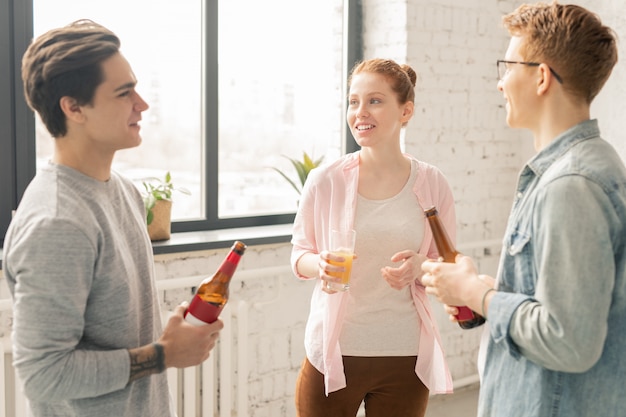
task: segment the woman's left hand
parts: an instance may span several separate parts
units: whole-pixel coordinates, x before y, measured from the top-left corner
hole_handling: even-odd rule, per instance
[[[399,290],[411,284],[417,279],[419,284],[421,285],[420,279],[423,274],[421,268],[421,264],[427,259],[426,256],[419,254],[411,250],[406,250],[404,251],[398,252],[391,257],[391,262],[402,262],[400,266],[396,267],[387,266],[382,268],[381,271],[382,276],[392,288]]]

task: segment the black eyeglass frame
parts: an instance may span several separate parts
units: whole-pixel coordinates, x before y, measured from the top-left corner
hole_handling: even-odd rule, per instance
[[[532,66],[537,66],[541,65],[541,63],[533,62],[515,61],[503,60],[498,60],[496,61],[498,80],[502,80],[503,77],[500,74],[500,65],[501,63],[506,64],[518,64]],[[549,65],[548,67],[550,71],[557,80],[559,83],[563,84],[563,81],[560,75],[558,75]]]

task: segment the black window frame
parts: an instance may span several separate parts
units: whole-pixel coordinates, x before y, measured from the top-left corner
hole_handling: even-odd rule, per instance
[[[5,234],[11,219],[11,214],[16,208],[28,184],[36,173],[35,117],[26,104],[23,93],[20,69],[22,56],[32,38],[33,30],[33,0],[0,0],[0,230],[0,248],[3,244]],[[227,218],[218,218],[217,184],[218,180],[218,73],[217,69],[218,0],[205,0],[206,38],[205,109],[205,179],[206,189],[205,196],[206,218],[201,220],[173,222],[172,233],[275,225],[292,223],[296,213],[274,215]],[[362,59],[362,0],[344,0],[348,12],[344,19],[348,29],[344,32],[345,61],[344,87],[351,66]],[[343,144],[346,153],[359,149],[346,126],[344,133]]]

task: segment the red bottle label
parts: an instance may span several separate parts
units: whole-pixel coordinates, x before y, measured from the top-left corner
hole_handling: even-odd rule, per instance
[[[224,274],[230,277],[232,277],[238,265],[239,257],[239,255],[235,254],[230,254],[236,256],[230,256],[226,259],[225,259],[221,265],[218,270],[222,272]]]
[[[458,306],[457,309],[458,309],[458,313],[456,317],[458,321],[464,321],[471,320],[474,318],[474,314],[472,310],[469,308],[465,306]]]
[[[212,323],[216,321],[224,306],[219,307],[213,304],[203,301],[198,295],[194,295],[192,299],[189,307],[186,312],[185,316],[190,315],[203,322],[208,323]]]

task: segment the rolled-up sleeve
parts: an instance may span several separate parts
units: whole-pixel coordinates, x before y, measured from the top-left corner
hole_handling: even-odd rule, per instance
[[[302,191],[293,225],[291,244],[292,242],[291,262],[291,266],[295,276],[301,279],[309,279],[298,272],[297,267],[297,263],[302,256],[307,253],[318,253],[318,249],[316,245],[315,228],[315,222],[310,219],[315,219],[315,187],[311,185],[315,182],[314,178],[318,171],[315,169],[311,171]]]

